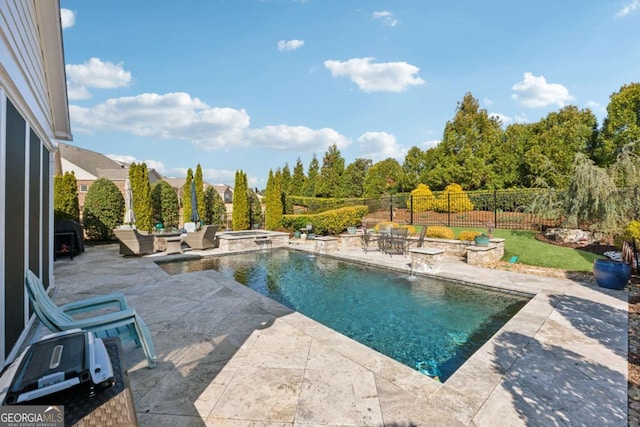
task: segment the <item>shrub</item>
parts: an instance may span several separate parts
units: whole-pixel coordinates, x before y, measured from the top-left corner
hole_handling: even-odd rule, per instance
[[[443,192],[438,197],[435,204],[435,210],[439,212],[453,212],[451,213],[469,211],[473,210],[473,205],[469,198],[465,193],[460,185],[455,183],[447,186]]]
[[[448,227],[442,226],[428,226],[425,236],[431,238],[454,239],[454,233],[452,229]]]
[[[469,241],[474,241],[475,237],[481,235],[481,233],[477,231],[467,230],[463,230],[458,236],[458,240]]]
[[[435,205],[436,200],[433,194],[427,185],[420,183],[416,189],[411,192],[411,211],[415,212],[415,213],[428,211],[433,209]]]
[[[310,223],[313,227],[313,232],[320,235],[333,234],[338,234],[346,231],[348,226],[356,226],[361,224],[364,217],[368,212],[367,206],[351,206],[315,214],[282,215],[282,222],[283,227],[290,230],[298,230],[305,227]]]
[[[169,229],[178,227],[179,223],[179,203],[177,195],[175,191],[167,181],[161,180],[153,185],[151,192],[151,201],[153,216],[153,224],[162,223],[165,228]]]
[[[100,178],[93,183],[89,189],[85,198],[83,219],[84,227],[88,239],[99,240],[108,240],[112,238],[112,230],[122,224],[124,212],[124,198],[116,185],[111,181],[104,178]]]
[[[625,229],[625,237],[629,240],[631,240],[631,238],[635,238],[638,241],[640,241],[640,221],[631,221],[627,226]]]

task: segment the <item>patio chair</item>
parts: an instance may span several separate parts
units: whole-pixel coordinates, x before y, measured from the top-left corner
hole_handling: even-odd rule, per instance
[[[390,255],[394,252],[403,254],[402,255],[406,255],[407,249],[407,238],[408,228],[391,228],[389,237],[389,241],[386,249],[386,253]]]
[[[149,234],[142,234],[137,229],[127,228],[118,228],[113,230],[114,234],[119,241],[120,245],[120,249],[119,253],[122,255],[140,255],[154,252],[154,236]]]
[[[366,226],[362,226],[362,234],[361,238],[362,248],[365,253],[367,253],[369,249],[370,244],[378,242],[378,236],[374,235],[370,232]]]
[[[98,337],[102,338],[118,336],[123,344],[133,341],[137,346],[141,346],[146,356],[149,368],[155,368],[157,357],[150,333],[146,325],[134,309],[128,307],[123,294],[117,293],[90,298],[59,306],[55,304],[46,291],[41,281],[31,270],[27,270],[25,280],[28,295],[37,316],[46,327],[53,332],[59,332],[78,328],[93,332]],[[101,314],[90,317],[73,318],[72,315],[101,310]],[[115,306],[116,310],[106,311],[110,306]]]
[[[193,232],[187,232],[185,237],[183,238],[183,242],[187,244],[190,248],[202,250],[216,247],[215,236],[217,231],[219,227],[218,225],[204,225],[200,230]]]
[[[409,249],[414,244],[417,248],[421,248],[423,246],[426,233],[428,227],[426,225],[422,227],[419,237],[417,240],[412,240],[408,241],[407,245],[407,249]]]

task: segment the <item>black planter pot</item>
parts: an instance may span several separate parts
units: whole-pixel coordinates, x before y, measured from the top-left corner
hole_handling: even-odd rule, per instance
[[[619,290],[623,289],[629,281],[631,276],[631,266],[627,263],[606,259],[598,259],[594,261],[593,272],[596,281],[600,287]]]

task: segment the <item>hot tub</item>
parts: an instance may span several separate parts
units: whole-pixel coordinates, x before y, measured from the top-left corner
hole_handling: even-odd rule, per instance
[[[227,231],[216,234],[219,241],[218,248],[223,251],[231,252],[273,248],[277,247],[288,246],[289,242],[289,234],[282,232],[263,230],[248,230],[244,231]]]

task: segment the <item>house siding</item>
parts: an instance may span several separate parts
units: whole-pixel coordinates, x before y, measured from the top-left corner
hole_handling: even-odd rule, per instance
[[[0,224],[2,231],[0,243],[0,364],[10,361],[25,336],[25,328],[31,315],[24,285],[25,269],[30,268],[48,285],[53,282],[52,242],[53,238],[53,193],[52,166],[55,137],[67,140],[71,139],[64,74],[59,7],[58,0],[37,1],[33,0],[2,0],[0,4],[0,106]]]

